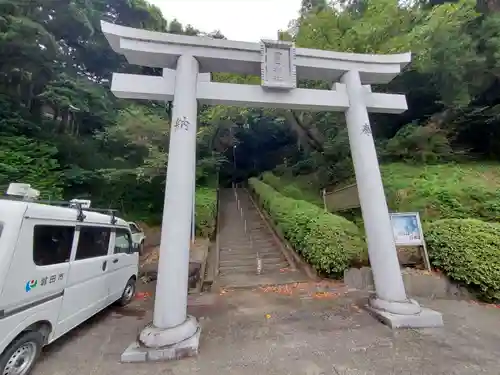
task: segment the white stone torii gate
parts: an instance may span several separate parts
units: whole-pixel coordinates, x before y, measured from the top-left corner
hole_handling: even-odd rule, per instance
[[[198,104],[223,105],[293,109],[311,111],[345,111],[352,156],[376,291],[376,296],[369,301],[370,309],[383,321],[393,327],[434,327],[443,325],[441,314],[421,307],[406,295],[397,255],[374,143],[367,113],[401,113],[407,109],[405,96],[371,92],[370,84],[389,83],[411,60],[411,53],[392,55],[369,55],[296,48],[289,42],[263,41],[259,44],[171,34],[147,31],[101,22],[102,30],[114,51],[125,56],[131,64],[150,67],[163,68],[163,76],[150,76],[114,73],[112,84],[112,93],[121,98],[173,101],[173,108],[162,231],[153,323],[141,332],[138,343],[132,344],[122,356],[123,361],[140,361],[177,358],[197,354],[200,330],[197,320],[187,315],[187,301],[189,250],[195,171],[196,126]],[[210,82],[211,72],[219,72],[262,75],[262,86]],[[297,89],[297,78],[335,82],[331,90]]]

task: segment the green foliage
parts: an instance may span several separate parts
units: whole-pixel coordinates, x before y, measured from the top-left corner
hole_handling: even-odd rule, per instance
[[[279,177],[275,176],[272,172],[264,172],[262,176],[262,181],[276,190],[282,192],[279,190],[283,189],[283,185],[282,182]],[[297,197],[290,197],[296,199],[300,199]]]
[[[412,51],[413,62],[387,88],[378,86],[377,91],[403,92],[408,98],[409,110],[401,116],[373,115],[371,119],[380,158],[384,162],[439,163],[472,159],[500,160],[500,109],[499,103],[500,83],[498,79],[500,48],[500,13],[491,11],[480,15],[476,10],[476,2],[470,0],[435,2],[398,2],[390,0],[369,0],[357,1],[345,0],[334,6],[319,2],[303,1],[300,16],[282,38],[293,41],[300,47],[360,53],[395,53]],[[272,110],[262,113],[261,121],[270,123],[282,117],[294,139],[275,151],[287,159],[284,164],[279,159],[280,173],[286,174],[291,171],[294,178],[298,175],[314,176],[319,188],[332,184],[342,183],[352,178],[353,172],[346,127],[343,115],[328,113],[314,113]],[[324,82],[299,82],[300,87],[324,88]],[[253,170],[248,174],[259,175],[266,169]],[[268,159],[268,153],[261,152],[259,159]],[[245,142],[265,142],[263,137],[256,140],[245,140]],[[295,146],[293,157],[288,153]],[[262,164],[258,159],[256,165]]]
[[[389,207],[391,210],[403,212],[412,211],[419,211],[424,220],[452,218],[476,218],[488,221],[500,221],[500,193],[498,189],[500,182],[500,166],[496,164],[454,164],[432,165],[411,165],[399,163],[380,166]]]
[[[170,30],[182,34],[196,35],[200,32],[192,27],[184,27],[178,22],[167,24],[159,9],[143,0],[94,0],[63,2],[54,0],[38,1],[0,0],[0,189],[5,189],[9,182],[28,182],[41,191],[44,198],[87,198],[92,200],[94,206],[116,208],[129,219],[155,224],[160,223],[164,197],[164,185],[168,155],[170,118],[169,105],[148,102],[136,103],[115,98],[109,90],[109,81],[113,72],[156,74],[155,70],[127,65],[123,57],[113,52],[100,29],[100,21],[104,19],[118,24],[158,31]],[[216,171],[225,159],[210,147],[203,136],[198,135],[197,182],[211,186],[215,185]],[[206,222],[200,228],[211,223],[206,208],[200,207]],[[211,124],[202,124],[203,128],[209,128]]]
[[[118,209],[125,219],[144,222],[149,225],[156,226],[161,224],[164,200],[165,180],[163,176],[159,177],[155,177],[146,183],[138,178],[133,172],[127,174],[122,171],[118,180],[113,176],[107,179],[97,177],[101,190],[90,195],[87,191],[73,197],[92,199],[93,206],[100,207],[106,207]],[[206,237],[210,237],[213,233],[215,229],[217,210],[217,193],[215,188],[205,187],[197,187],[195,195],[195,227],[197,236]],[[76,187],[72,190],[76,191]]]
[[[285,176],[279,177],[275,176],[272,172],[265,172],[262,176],[263,182],[270,186],[280,193],[287,197],[292,198],[298,200],[303,200],[313,204],[317,206],[323,207],[323,204],[319,196],[319,194],[306,188],[303,186],[299,187],[296,183],[290,182]]]
[[[275,223],[296,251],[318,271],[326,275],[340,277],[345,269],[365,258],[365,244],[356,225],[341,217],[328,213],[316,206],[307,202],[286,197],[275,190],[270,186],[252,177],[249,181],[250,187],[254,190],[260,201]]]
[[[0,7],[0,188],[13,181],[29,182],[42,191],[43,197],[89,197],[95,205],[118,208],[132,219],[158,223],[161,216],[168,149],[171,105],[147,102],[137,103],[115,98],[109,91],[110,73],[160,74],[160,70],[127,65],[124,57],[113,52],[100,29],[101,19],[128,26],[187,35],[207,35],[190,26],[185,27],[176,20],[167,23],[159,9],[143,0],[30,1],[2,0]],[[499,180],[494,166],[485,166],[482,172],[478,166],[417,166],[418,163],[440,163],[460,160],[463,156],[492,160],[500,160],[500,58],[500,14],[490,7],[482,14],[476,13],[474,1],[440,2],[399,2],[391,0],[341,0],[334,6],[323,0],[304,0],[291,28],[281,33],[282,38],[293,41],[300,47],[360,53],[392,53],[413,51],[413,63],[387,87],[374,87],[374,91],[402,92],[408,97],[409,110],[401,116],[372,115],[372,126],[382,161],[412,162],[415,167],[404,167],[393,164],[382,168],[391,208],[398,210],[420,210],[425,219],[477,217],[496,222],[500,216],[500,197],[495,188]],[[199,113],[197,144],[197,185],[216,187],[217,181],[244,180],[271,170],[279,171],[280,177],[265,175],[264,180],[285,196],[323,206],[318,193],[326,185],[349,181],[353,174],[348,137],[343,114],[268,109],[264,110],[216,106],[202,106]],[[259,85],[260,77],[215,72],[213,81]],[[326,89],[329,84],[324,82],[300,81],[299,87]],[[209,203],[200,207],[208,224]],[[218,31],[209,37],[224,38]],[[203,192],[200,202],[208,202]],[[479,182],[470,176],[479,174]]]
[[[430,258],[433,265],[442,270],[452,279],[467,285],[483,299],[487,301],[498,302],[500,298],[500,225],[495,223],[487,223],[479,220],[467,219],[446,219],[435,221],[427,226],[426,237]]]
[[[57,150],[51,145],[39,142],[35,143],[28,138],[23,136],[0,136],[0,191],[5,192],[9,184],[13,182],[26,183],[30,184],[36,189],[40,190],[40,197],[44,199],[60,199],[62,195],[61,176],[59,163],[55,157]]]
[[[196,198],[195,206],[196,214],[195,218],[196,232],[197,236],[204,237],[204,238],[212,236],[215,230],[217,214],[217,190],[210,188],[198,187],[196,190]]]
[[[453,158],[453,152],[448,139],[442,130],[430,127],[424,127],[411,124],[400,129],[395,136],[386,142],[380,153],[382,160],[415,162],[422,163],[434,163],[446,161]]]

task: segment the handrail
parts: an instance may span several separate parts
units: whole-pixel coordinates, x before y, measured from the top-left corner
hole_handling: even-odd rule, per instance
[[[251,232],[251,228],[249,231],[247,219],[244,213],[242,205],[236,189],[238,185],[233,183],[232,186],[238,211],[239,211],[241,219],[242,220],[245,233],[249,240],[250,244],[252,250],[255,250],[255,243]],[[258,275],[262,274],[263,266],[262,260],[258,251],[255,251],[256,257],[256,274]]]
[[[215,252],[216,250],[215,259],[215,276],[219,276],[220,258],[220,238],[219,240],[220,234],[220,218],[221,216],[220,211],[221,213],[220,204],[220,185],[217,189],[217,211],[215,227]]]

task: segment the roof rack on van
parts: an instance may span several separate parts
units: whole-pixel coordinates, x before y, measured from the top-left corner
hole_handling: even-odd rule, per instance
[[[43,204],[72,208],[76,209],[78,211],[77,216],[77,220],[83,222],[86,217],[84,211],[96,212],[106,214],[111,217],[110,222],[113,225],[117,223],[116,213],[119,211],[115,209],[110,209],[90,208],[91,200],[73,199],[70,201],[63,201],[41,200],[36,199],[40,195],[39,191],[32,189],[29,184],[15,183],[11,183],[4,197],[0,197],[0,199],[20,200]]]
[[[111,216],[111,221],[110,221],[113,225],[117,223],[116,212],[117,214],[118,210],[112,209],[107,209],[89,208],[85,208],[82,210],[100,213],[104,213],[110,216]]]
[[[84,213],[85,211],[92,212],[107,214],[111,217],[110,222],[113,225],[117,223],[117,215],[118,210],[114,209],[105,209],[85,207],[84,203],[78,202],[73,201],[75,200],[69,201],[51,201],[37,200],[36,203],[40,203],[63,207],[74,208],[78,211],[77,220],[83,222],[86,217]]]

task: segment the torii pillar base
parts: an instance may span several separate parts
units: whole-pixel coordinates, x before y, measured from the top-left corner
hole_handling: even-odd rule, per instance
[[[409,303],[399,304],[395,302],[389,302],[380,300],[376,298],[372,298],[367,305],[366,308],[371,314],[383,323],[393,329],[404,328],[439,328],[444,326],[442,314],[439,312],[426,308],[422,307],[414,300],[408,300]],[[387,311],[387,309],[397,311],[397,313]],[[411,304],[415,309],[410,308]]]
[[[121,362],[128,363],[153,362],[177,360],[189,357],[197,356],[198,352],[201,330],[195,317],[188,316],[185,322],[179,326],[166,330],[148,326],[142,331],[137,341],[129,345],[121,357]]]

